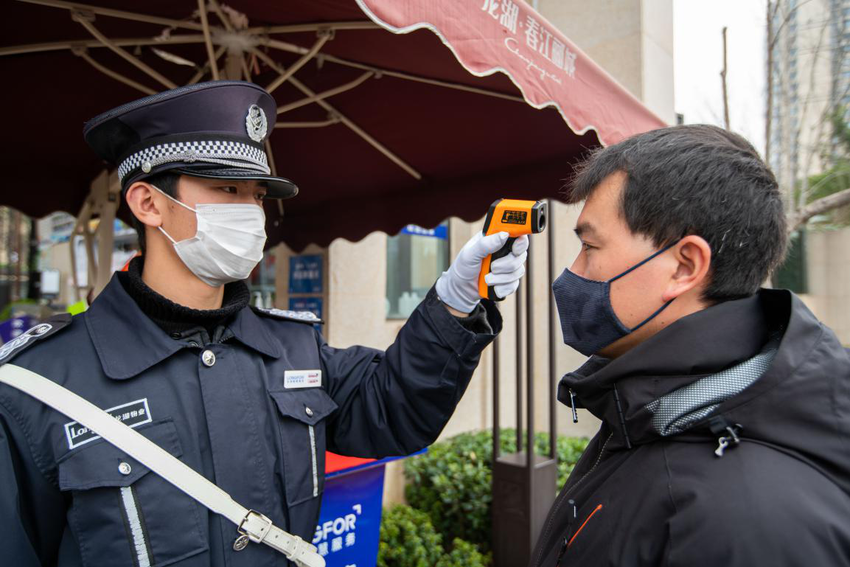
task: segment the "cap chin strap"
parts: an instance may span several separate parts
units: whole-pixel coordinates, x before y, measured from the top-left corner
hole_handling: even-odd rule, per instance
[[[256,511],[247,509],[232,499],[230,495],[147,438],[83,398],[41,375],[12,364],[0,365],[0,382],[22,391],[90,429],[144,465],[170,483],[212,511],[225,517],[236,525],[238,535],[233,548],[241,551],[247,544],[245,537],[251,542],[264,544],[283,554],[298,567],[325,567],[325,561],[313,545],[273,525],[270,519]]]

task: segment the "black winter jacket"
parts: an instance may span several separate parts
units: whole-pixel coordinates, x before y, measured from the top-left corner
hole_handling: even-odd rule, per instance
[[[782,290],[762,290],[754,297],[719,304],[678,321],[617,360],[591,358],[581,369],[564,377],[559,386],[559,401],[569,404],[571,389],[578,403],[604,422],[552,507],[531,560],[532,567],[599,566],[735,567],[850,566],[850,357],[833,332],[818,321],[795,295]]]

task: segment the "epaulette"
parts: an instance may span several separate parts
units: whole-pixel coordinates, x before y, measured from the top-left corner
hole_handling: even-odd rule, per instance
[[[310,324],[324,324],[324,321],[311,312],[307,311],[297,311],[283,310],[271,308],[266,308],[252,307],[253,310],[259,314],[292,321]]]
[[[0,365],[8,362],[15,356],[36,342],[44,339],[70,326],[73,321],[73,317],[68,313],[64,313],[52,317],[45,322],[38,324],[4,344],[0,348]]]

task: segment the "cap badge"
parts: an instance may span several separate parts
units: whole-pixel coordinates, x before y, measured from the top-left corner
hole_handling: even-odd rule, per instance
[[[250,105],[246,118],[246,127],[248,135],[251,139],[257,142],[262,142],[266,135],[268,126],[266,115],[262,109],[256,105]]]

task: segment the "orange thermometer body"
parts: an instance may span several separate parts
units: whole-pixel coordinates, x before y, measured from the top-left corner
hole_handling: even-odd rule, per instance
[[[510,253],[513,245],[517,237],[526,234],[540,233],[546,228],[548,212],[547,202],[543,201],[500,199],[492,203],[485,220],[483,231],[485,236],[501,232],[508,232],[510,236],[502,248],[496,252],[488,256],[483,260],[478,282],[479,294],[482,298],[486,298],[496,301],[502,301],[496,294],[493,286],[488,286],[484,278],[490,271],[491,262]]]

